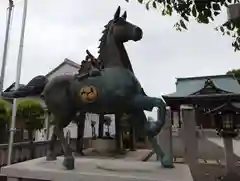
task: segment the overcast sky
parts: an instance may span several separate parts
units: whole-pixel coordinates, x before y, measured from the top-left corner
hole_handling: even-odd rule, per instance
[[[192,22],[188,32],[177,32],[173,27],[174,22],[178,20],[178,16],[168,17],[162,17],[160,13],[154,10],[148,11],[135,0],[130,0],[132,3],[126,3],[125,0],[29,0],[23,59],[21,83],[26,83],[33,77],[40,74],[45,74],[54,68],[64,60],[64,58],[68,58],[79,63],[85,56],[85,50],[88,49],[97,56],[97,48],[103,27],[112,17],[118,5],[128,12],[128,20],[142,28],[144,33],[142,41],[138,42],[130,42],[126,44],[126,48],[129,54],[135,72],[145,90],[149,95],[156,96],[175,91],[175,77],[181,77],[207,75],[218,74],[223,74],[230,69],[235,68],[240,68],[240,54],[234,52],[231,46],[231,39],[228,37],[223,37],[220,33],[213,30],[216,25],[222,23],[226,20],[226,12],[223,12],[215,24],[207,25],[199,25]],[[5,87],[9,86],[15,79],[16,65],[21,24],[21,19],[23,4],[21,0],[15,7],[11,33],[11,37],[6,72]],[[6,20],[6,9],[8,5],[8,0],[0,0],[0,57],[2,57]]]

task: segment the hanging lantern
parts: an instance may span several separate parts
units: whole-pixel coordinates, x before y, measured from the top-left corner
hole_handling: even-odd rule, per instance
[[[222,137],[232,137],[232,138],[237,136],[239,132],[238,123],[240,111],[240,104],[229,101],[209,111],[207,114],[211,114],[215,116],[215,122],[217,134]]]
[[[237,123],[237,119],[235,119],[235,118],[237,114],[234,112],[219,112],[218,116],[216,118],[217,132],[219,136],[226,137],[236,137],[238,135],[239,131]]]

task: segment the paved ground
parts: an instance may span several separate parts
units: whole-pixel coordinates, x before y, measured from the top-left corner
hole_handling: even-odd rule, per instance
[[[238,156],[240,157],[240,140],[233,140],[234,153]],[[208,138],[208,140],[209,140],[215,144],[219,146],[224,147],[223,142],[224,141],[220,138]]]
[[[199,171],[202,178],[198,178],[198,180],[211,181],[215,181],[216,179],[216,177],[222,176],[225,172],[225,167],[220,165],[206,164],[200,164],[200,168]],[[240,141],[238,140],[233,140],[234,152],[234,153],[236,156],[236,161],[238,161],[240,156]],[[222,147],[222,148],[224,147],[223,142],[224,141],[220,138],[208,138],[208,140],[217,145]],[[240,173],[240,169],[239,165],[235,167],[237,173]]]
[[[193,175],[193,176],[196,181],[216,181],[216,178],[221,176],[223,175],[225,170],[224,166],[220,165],[219,166],[216,162],[213,164],[200,164],[200,167],[198,171],[198,175]],[[134,152],[127,152],[126,155],[122,156],[118,155],[112,157],[112,159],[134,160],[142,160],[148,153],[149,155],[150,150],[146,150],[142,149],[143,150],[138,150]],[[87,150],[89,151],[86,151],[87,157],[100,157],[98,153],[91,152],[91,150]],[[150,157],[149,162],[155,162],[156,160],[156,155],[154,155]],[[184,163],[184,160],[180,158],[175,161],[179,163]],[[109,155],[103,155],[99,158],[107,158],[105,157]],[[240,172],[240,167],[239,169],[239,174]]]
[[[106,159],[76,158],[75,163],[75,170],[65,170],[62,165],[63,157],[59,157],[58,160],[50,162],[45,160],[45,158],[41,158],[28,161],[16,164],[2,168],[2,173],[10,177],[21,178],[34,178],[38,179],[40,178],[44,180],[63,181],[69,180],[76,181],[97,181],[95,180],[102,181],[110,180],[117,181],[182,181],[193,181],[190,171],[187,165],[180,164],[176,164],[174,169],[165,169],[161,167],[159,163],[155,162],[129,161],[118,159]]]

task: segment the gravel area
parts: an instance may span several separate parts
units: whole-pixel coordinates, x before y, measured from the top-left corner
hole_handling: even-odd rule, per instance
[[[204,164],[200,164],[199,167],[200,167],[198,171],[196,171],[197,175],[192,174],[195,181],[216,181],[217,179],[218,178],[224,175],[225,171],[225,167],[220,165]],[[236,173],[240,173],[240,167],[236,167]],[[235,181],[235,180],[228,180],[231,181]],[[240,181],[238,180],[240,179],[236,180],[237,181]]]

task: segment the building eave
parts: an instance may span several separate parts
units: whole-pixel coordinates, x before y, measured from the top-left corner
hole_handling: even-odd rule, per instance
[[[46,73],[46,77],[48,77],[55,72],[60,69],[63,65],[67,64],[77,69],[79,69],[81,67],[80,64],[77,63],[67,58],[65,58],[64,61],[55,68],[52,70],[47,74]]]

